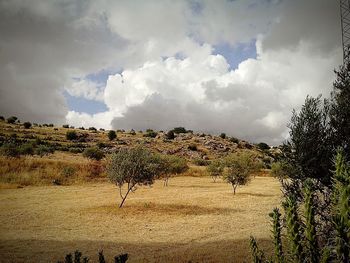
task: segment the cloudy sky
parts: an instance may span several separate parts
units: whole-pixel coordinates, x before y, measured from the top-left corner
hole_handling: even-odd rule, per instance
[[[278,144],[286,138],[288,131],[286,127],[293,108],[299,109],[308,94],[314,96],[321,94],[327,97],[334,81],[334,71],[341,62],[341,35],[338,0],[237,0],[233,1],[215,0],[130,0],[126,1],[104,0],[58,0],[54,1],[38,0],[0,0],[0,116],[16,115],[23,121],[63,124],[111,129],[147,129],[165,130],[178,126],[202,132],[218,133],[222,132],[254,142],[264,141],[273,144]]]

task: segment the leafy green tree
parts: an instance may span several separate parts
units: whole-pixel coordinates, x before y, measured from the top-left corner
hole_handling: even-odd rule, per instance
[[[220,136],[223,140],[224,139],[226,138],[226,134],[225,133],[221,133]]]
[[[173,140],[175,137],[174,131],[172,130],[171,130],[167,132],[166,137],[168,140]]]
[[[260,142],[257,146],[262,150],[269,150],[270,148],[271,147],[267,144],[263,142]]]
[[[226,172],[224,173],[223,177],[224,181],[231,184],[233,188],[234,195],[238,186],[246,185],[250,181],[252,173],[257,171],[261,168],[261,164],[257,161],[255,156],[248,152],[244,152],[240,154],[232,154],[226,158],[226,165],[228,168]]]
[[[108,176],[111,182],[115,184],[119,189],[119,193],[122,200],[119,206],[121,209],[129,193],[135,191],[138,185],[150,185],[154,183],[154,179],[160,175],[161,169],[159,169],[160,164],[158,158],[148,150],[141,147],[127,149],[127,148],[119,150],[119,152],[112,154],[108,162],[107,170]],[[127,187],[126,191],[123,195],[122,189],[125,184]]]
[[[208,173],[209,173],[212,178],[215,183],[217,179],[217,178],[221,176],[222,176],[224,169],[225,165],[223,161],[224,160],[218,159],[214,159],[216,160],[212,160],[208,166],[207,165],[207,169],[206,167]]]
[[[115,131],[114,130],[110,130],[108,133],[108,137],[110,141],[111,141],[117,138],[117,135]]]
[[[169,178],[170,180],[171,176],[179,174],[185,172],[189,168],[185,159],[174,155],[159,155],[160,160],[159,161],[159,167],[160,171],[159,172],[160,176],[164,181],[164,186],[168,186]]]

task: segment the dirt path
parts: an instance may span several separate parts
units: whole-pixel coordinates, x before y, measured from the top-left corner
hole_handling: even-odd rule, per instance
[[[222,182],[212,183],[210,178],[179,177],[170,180],[169,187],[163,187],[161,181],[150,187],[141,187],[127,199],[124,208],[118,209],[117,205],[120,200],[116,187],[110,183],[76,186],[29,187],[21,189],[4,189],[0,191],[0,262],[55,262],[62,259],[66,253],[79,249],[94,261],[98,250],[103,249],[109,259],[119,253],[126,252],[130,254],[130,262],[203,262],[240,262],[247,261],[249,236],[252,234],[261,240],[263,246],[270,246],[270,242],[265,241],[270,235],[268,212],[279,203],[280,193],[279,184],[275,179],[267,177],[257,177],[248,186],[239,188],[234,197],[229,186]]]

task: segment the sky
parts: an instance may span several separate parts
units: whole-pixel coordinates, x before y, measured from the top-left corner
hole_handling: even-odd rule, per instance
[[[23,121],[62,124],[110,129],[168,130],[179,125],[198,132],[216,134],[223,133],[253,142],[265,142],[275,145],[282,143],[288,136],[287,126],[293,109],[299,110],[307,95],[328,97],[335,77],[334,71],[342,62],[340,19],[338,1],[330,0],[195,0],[131,0],[127,1],[105,0],[59,0],[55,1],[35,0],[0,0],[0,115],[7,116],[15,115]]]

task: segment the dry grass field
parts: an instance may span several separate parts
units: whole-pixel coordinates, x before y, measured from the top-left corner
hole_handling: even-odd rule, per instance
[[[240,187],[234,197],[229,185],[221,181],[215,183],[208,177],[183,177],[171,178],[168,187],[163,187],[160,180],[151,187],[141,187],[126,200],[125,207],[118,209],[119,197],[116,186],[108,183],[101,183],[65,186],[31,186],[19,189],[0,189],[0,262],[56,262],[63,259],[65,254],[78,249],[91,258],[91,263],[97,260],[97,253],[101,248],[109,261],[115,255],[123,252],[129,254],[131,262],[249,262],[249,235],[254,234],[263,248],[271,250],[270,232],[268,212],[280,203],[280,185],[276,179],[269,177],[255,177],[248,186]]]

